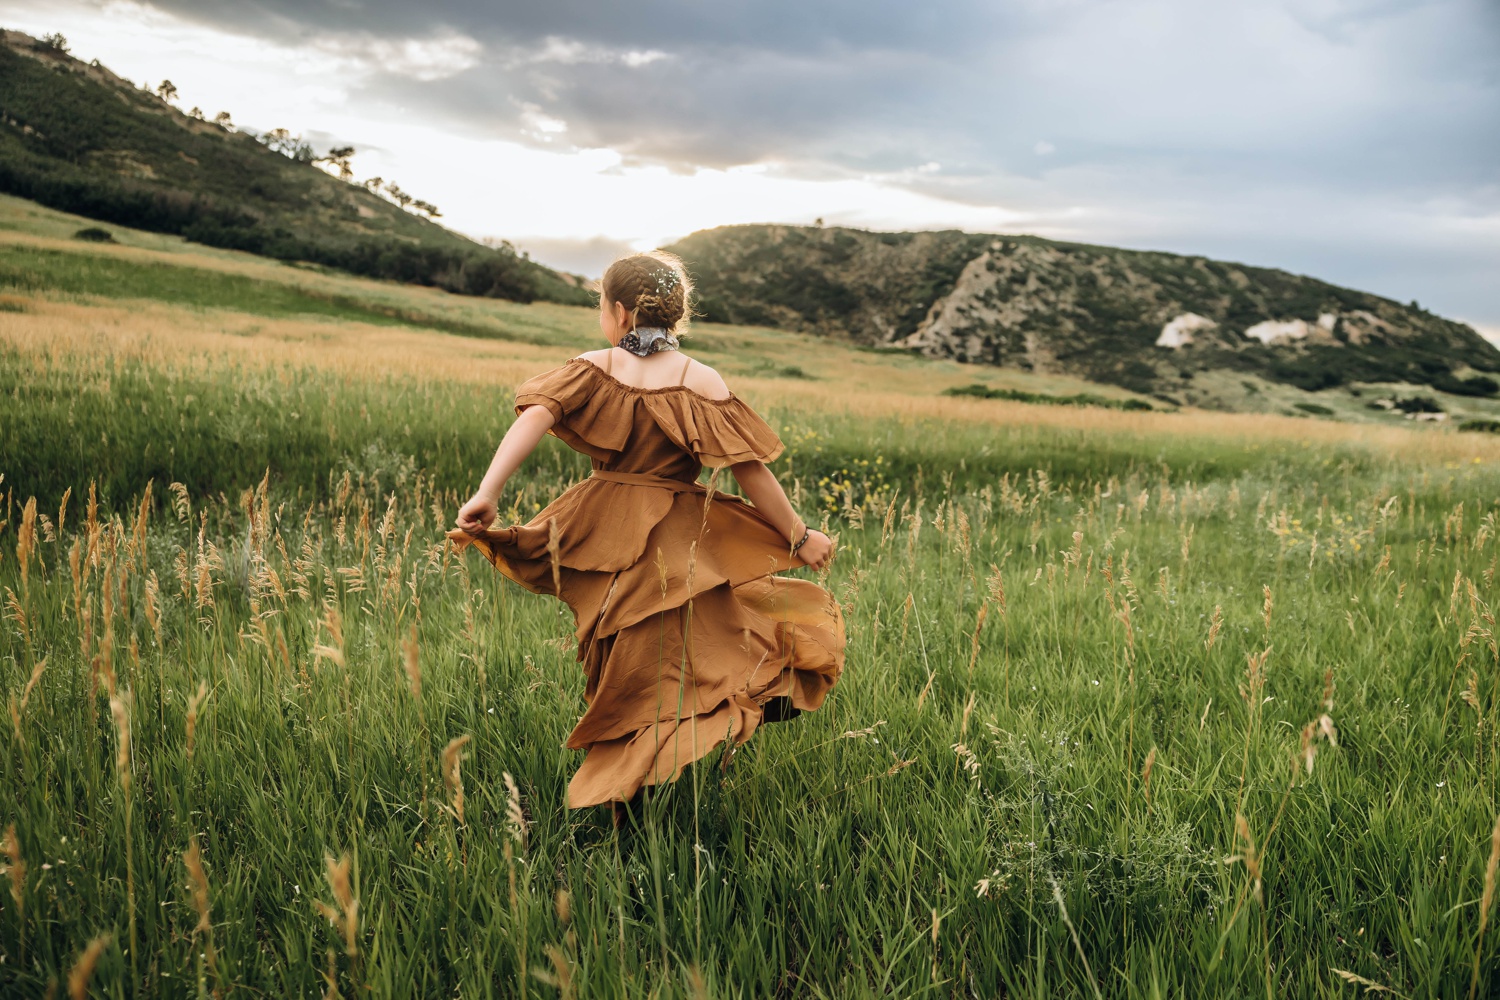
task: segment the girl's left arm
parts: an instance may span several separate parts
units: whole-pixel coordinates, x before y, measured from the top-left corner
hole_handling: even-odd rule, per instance
[[[506,483],[555,423],[555,418],[546,406],[532,405],[525,408],[505,434],[476,492],[459,510],[456,521],[459,528],[472,534],[477,534],[493,522],[498,514],[497,502]]]
[[[826,568],[832,554],[832,542],[826,534],[815,529],[810,530],[796,513],[779,482],[766,466],[760,460],[733,464],[730,469],[746,496],[754,505],[788,540],[788,546],[795,544],[807,531],[807,539],[797,550],[796,554],[804,564],[819,570]]]

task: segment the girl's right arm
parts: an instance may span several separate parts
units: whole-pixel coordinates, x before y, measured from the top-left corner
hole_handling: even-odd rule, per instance
[[[456,519],[457,527],[471,534],[478,534],[494,521],[498,514],[497,502],[507,481],[555,423],[554,415],[545,406],[532,405],[525,408],[505,434],[478,488],[471,499],[460,508]]]

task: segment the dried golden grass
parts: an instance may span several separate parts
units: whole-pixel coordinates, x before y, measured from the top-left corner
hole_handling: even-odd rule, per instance
[[[345,945],[345,953],[351,958],[358,955],[359,919],[359,901],[354,895],[350,876],[351,860],[347,853],[336,860],[329,854],[325,854],[325,874],[335,905],[330,905],[320,900],[314,900],[315,907],[329,922]]]
[[[87,302],[28,296],[25,312],[0,314],[0,341],[39,360],[109,355],[191,371],[214,369],[230,364],[269,367],[311,367],[354,378],[376,379],[399,373],[425,379],[491,385],[503,393],[540,370],[557,365],[591,342],[584,309],[498,304],[508,310],[532,309],[558,328],[580,327],[578,346],[554,347],[350,321],[254,316],[239,312],[181,308],[153,301]],[[840,377],[803,381],[735,376],[735,390],[759,405],[783,406],[807,412],[997,426],[1020,426],[1094,433],[1191,436],[1246,448],[1270,440],[1299,442],[1308,447],[1342,445],[1427,463],[1500,459],[1500,438],[1442,430],[1317,421],[1260,414],[1236,414],[1189,410],[1177,413],[1116,411],[1085,407],[1048,406],[936,395],[942,388],[973,380],[973,372],[956,365],[918,365],[822,343],[815,345],[820,369]],[[758,332],[768,343],[780,334]],[[452,311],[452,302],[433,302]],[[239,263],[225,269],[244,273]]]
[[[230,363],[258,367],[313,367],[353,378],[376,379],[399,373],[449,381],[512,386],[559,361],[559,350],[506,341],[469,338],[411,328],[304,318],[262,317],[231,310],[194,310],[153,302],[115,302],[92,304],[36,299],[23,314],[6,313],[0,323],[0,341],[43,360],[106,355],[190,372],[218,369]]]

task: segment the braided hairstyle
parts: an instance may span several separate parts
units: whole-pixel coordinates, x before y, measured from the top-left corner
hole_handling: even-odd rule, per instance
[[[662,328],[673,334],[679,333],[689,320],[692,285],[680,258],[666,251],[654,250],[619,258],[607,269],[601,281],[601,294],[605,301],[623,304],[630,316],[630,328]]]

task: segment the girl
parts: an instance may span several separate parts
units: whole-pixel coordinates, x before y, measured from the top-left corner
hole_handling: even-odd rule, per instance
[[[505,575],[531,591],[555,595],[575,613],[578,658],[586,674],[585,711],[566,744],[588,753],[568,788],[570,809],[615,802],[616,812],[644,786],[668,782],[727,739],[745,743],[761,722],[781,721],[820,706],[842,670],[845,640],[841,612],[831,593],[809,581],[775,575],[796,566],[827,567],[833,542],[799,518],[767,464],[783,451],[777,435],[712,369],[680,353],[676,335],[688,317],[691,285],[679,259],[661,251],[624,257],[609,268],[601,281],[600,330],[612,347],[585,353],[519,387],[517,413],[475,495],[460,509],[451,538],[459,548],[472,543]],[[502,487],[548,431],[591,459],[593,472],[524,525],[492,528]],[[702,467],[729,468],[750,502],[712,490],[697,482]]]

